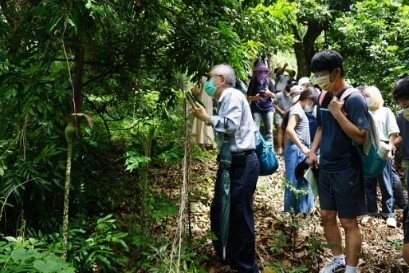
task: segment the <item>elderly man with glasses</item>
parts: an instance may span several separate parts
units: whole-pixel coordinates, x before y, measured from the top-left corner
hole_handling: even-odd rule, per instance
[[[205,121],[208,125],[213,127],[216,142],[220,152],[226,141],[231,154],[231,165],[229,170],[230,180],[230,210],[227,246],[226,250],[227,260],[231,267],[240,273],[259,273],[255,260],[255,238],[253,204],[253,198],[260,170],[257,156],[255,150],[257,127],[252,117],[249,105],[245,96],[242,92],[234,88],[236,79],[234,71],[229,65],[221,64],[213,67],[209,73],[204,88],[206,93],[217,100],[217,114],[209,116],[204,108],[198,103],[192,105],[193,114],[199,119]],[[216,180],[214,198],[211,205],[211,229],[215,237],[213,244],[219,258],[224,259],[221,237],[221,220],[222,192],[221,188],[222,178],[222,165],[219,165]],[[219,152],[219,159],[223,154]]]

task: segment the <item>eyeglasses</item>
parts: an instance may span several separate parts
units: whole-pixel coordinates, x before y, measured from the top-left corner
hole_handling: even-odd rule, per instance
[[[203,75],[206,77],[206,81],[209,81],[212,77],[216,76],[223,77],[223,75],[211,74],[207,73]]]
[[[320,73],[316,73],[315,72],[314,77],[317,78],[329,75],[332,73],[330,72],[324,72]]]

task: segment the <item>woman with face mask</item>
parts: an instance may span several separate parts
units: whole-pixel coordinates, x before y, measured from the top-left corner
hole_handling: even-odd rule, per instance
[[[258,62],[253,70],[253,76],[250,81],[249,86],[247,92],[247,98],[249,102],[254,121],[255,121],[260,131],[261,123],[263,121],[265,132],[263,135],[267,141],[273,144],[273,127],[274,109],[272,99],[276,98],[275,97],[275,90],[274,85],[269,78],[269,70],[266,64],[262,62]]]
[[[394,157],[395,143],[400,131],[394,115],[390,109],[383,106],[384,101],[378,88],[374,86],[369,87],[365,87],[362,92],[366,100],[369,110],[372,114],[376,125],[378,135],[381,141],[389,145],[390,150],[386,158],[386,164],[381,173],[376,177],[365,177],[364,181],[366,198],[368,215],[363,217],[361,223],[365,224],[372,218],[378,216],[377,199],[377,181],[379,184],[382,196],[382,212],[381,214],[386,220],[387,227],[396,228],[396,222],[394,210],[393,187]]]
[[[313,195],[310,184],[302,175],[300,178],[296,177],[295,171],[297,166],[305,160],[310,150],[311,141],[309,127],[309,121],[305,112],[307,110],[312,110],[316,102],[312,89],[308,88],[293,98],[293,105],[289,111],[288,123],[285,129],[285,137],[286,143],[284,152],[285,164],[285,175],[286,183],[290,183],[292,185],[286,185],[284,193],[284,212],[309,213],[313,209],[314,203]]]

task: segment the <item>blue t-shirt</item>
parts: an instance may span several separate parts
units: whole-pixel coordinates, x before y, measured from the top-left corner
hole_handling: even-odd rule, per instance
[[[320,159],[319,163],[321,168],[328,172],[336,172],[349,167],[356,168],[360,168],[362,165],[360,157],[356,149],[352,143],[352,139],[344,132],[339,124],[327,108],[332,98],[331,93],[328,92],[322,102],[322,105],[318,105],[317,114],[317,124],[322,130],[320,146]],[[344,108],[348,119],[356,126],[360,129],[369,130],[369,117],[368,108],[365,99],[360,92],[353,92],[345,99]],[[342,92],[337,96],[340,97]]]
[[[251,108],[252,113],[256,112],[260,113],[264,113],[272,111],[274,111],[272,100],[269,96],[264,96],[263,98],[256,100],[252,101],[250,106]],[[275,90],[274,85],[270,79],[268,79],[263,83],[261,84],[260,82],[256,80],[252,80],[249,85],[247,92],[248,97],[249,96],[254,96],[260,93],[261,90],[264,90],[268,88],[271,92],[275,93]]]
[[[407,160],[409,160],[409,121],[406,120],[403,115],[402,111],[400,111],[397,115],[396,119],[400,132],[401,138],[402,136],[401,149],[401,153],[402,159]]]

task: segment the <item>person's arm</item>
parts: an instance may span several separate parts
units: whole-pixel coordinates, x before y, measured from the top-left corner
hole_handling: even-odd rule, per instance
[[[274,99],[276,97],[275,93],[268,89],[267,89],[265,93],[265,96],[267,96],[271,98],[272,99]]]
[[[247,94],[247,100],[250,102],[261,99],[263,97],[259,95],[261,94],[257,94],[253,96],[248,96]]]
[[[366,139],[367,134],[368,130],[358,128],[357,126],[350,121],[342,111],[342,109],[344,105],[344,100],[340,100],[335,95],[328,106],[328,108],[331,113],[337,122],[338,122],[342,129],[348,136],[350,138],[357,143],[361,145],[363,145]]]
[[[400,145],[402,141],[402,136],[400,135],[398,135],[395,140],[394,145],[395,143],[395,148],[396,146],[396,145]]]
[[[254,89],[256,89],[254,78],[253,80],[251,80],[248,86],[248,88],[246,94],[247,101],[250,103],[253,101],[254,101],[258,100],[262,98],[259,93],[255,93],[258,92]]]
[[[394,157],[395,152],[396,148],[395,144],[398,133],[393,133],[389,135],[389,145],[390,149],[387,155],[386,159],[389,160],[393,159]]]
[[[274,108],[276,108],[274,109],[278,111],[281,116],[283,116],[285,112],[285,111],[280,108],[275,102],[273,105]]]
[[[192,112],[195,117],[200,120],[204,122],[205,122],[206,125],[211,126],[212,126],[211,119],[206,110],[203,106],[196,102],[194,105],[192,103]]]
[[[286,133],[288,137],[307,157],[310,150],[307,146],[303,144],[297,135],[295,131],[295,128],[298,123],[300,120],[300,118],[298,114],[294,114],[290,116],[288,122],[286,129]]]
[[[318,167],[318,159],[316,154],[319,148],[321,140],[322,132],[322,130],[320,126],[319,126],[316,131],[312,145],[310,151],[307,156],[310,167]]]
[[[388,153],[387,158],[388,160],[393,159],[396,148],[396,141],[399,135],[400,130],[395,117],[393,113],[390,108],[385,108],[387,112],[386,113],[386,125],[385,123],[388,133],[390,150]]]

